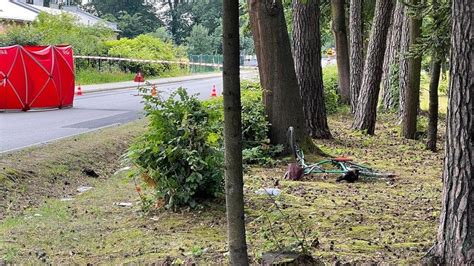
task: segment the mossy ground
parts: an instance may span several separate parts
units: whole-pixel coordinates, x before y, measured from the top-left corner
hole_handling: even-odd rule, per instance
[[[368,136],[350,131],[351,117],[346,114],[336,114],[329,119],[334,139],[316,142],[327,154],[352,156],[355,161],[369,165],[382,171],[397,173],[397,177],[392,180],[366,180],[354,183],[336,183],[334,176],[308,176],[302,181],[282,180],[287,166],[283,163],[271,168],[249,167],[245,175],[246,218],[249,253],[253,262],[258,262],[263,252],[276,249],[292,249],[303,239],[312,255],[321,257],[326,263],[341,262],[385,262],[397,264],[417,263],[434,241],[440,209],[442,150],[437,153],[425,151],[423,140],[405,140],[400,137],[396,118],[392,115],[379,115],[375,136]],[[28,264],[47,262],[55,264],[76,263],[146,263],[166,261],[180,263],[191,261],[202,264],[227,262],[225,210],[223,199],[203,204],[197,209],[178,212],[156,210],[147,215],[142,214],[134,182],[123,172],[117,174],[107,171],[107,178],[85,179],[93,189],[80,195],[73,195],[73,201],[59,201],[63,194],[55,193],[43,202],[36,201],[20,212],[15,212],[0,221],[0,257],[5,262]],[[1,172],[0,179],[11,180],[12,172],[30,172],[31,176],[44,176],[41,171],[44,161],[25,160],[29,157],[38,158],[48,146],[10,155],[8,168]],[[64,148],[81,147],[92,140],[88,134],[77,138],[75,146],[70,146],[74,140],[66,140],[52,144],[57,154],[46,161],[57,160],[56,167],[50,168],[59,176],[74,169],[74,163],[61,163]],[[272,200],[267,196],[254,194],[261,187],[278,187],[283,192]],[[109,131],[100,138],[105,144],[110,139],[118,140],[122,136]],[[113,129],[125,132],[135,132],[130,125]],[[134,207],[119,207],[117,202],[132,202]],[[21,189],[23,181],[12,183],[12,189]],[[22,160],[24,167],[14,164],[15,160]],[[86,162],[93,163],[98,160],[91,156]],[[309,162],[322,159],[309,156]],[[122,167],[116,162],[114,171]],[[442,149],[443,137],[438,146]],[[140,124],[134,126],[144,128]]]

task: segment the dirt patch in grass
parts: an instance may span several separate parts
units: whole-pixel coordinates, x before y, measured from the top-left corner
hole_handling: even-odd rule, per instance
[[[145,122],[141,120],[127,125],[105,129],[88,134],[73,137],[47,145],[43,145],[7,154],[0,155],[0,191],[4,192],[0,194],[0,219],[11,215],[20,213],[29,208],[43,203],[45,199],[67,197],[76,192],[77,186],[86,185],[95,179],[106,179],[116,170],[119,163],[118,159],[128,147],[132,139],[143,131],[143,126]]]
[[[321,258],[325,263],[346,262],[356,263],[369,262],[386,262],[396,264],[416,264],[434,242],[440,209],[442,152],[434,153],[424,150],[424,140],[405,140],[400,137],[395,117],[390,115],[380,115],[375,136],[368,136],[350,131],[350,115],[336,115],[329,120],[335,139],[316,142],[329,154],[351,156],[358,162],[370,165],[377,169],[398,174],[394,180],[367,180],[355,183],[336,183],[334,176],[308,176],[302,181],[291,181],[281,180],[287,167],[283,164],[273,168],[251,167],[245,174],[246,223],[249,254],[253,263],[259,263],[264,253],[273,250],[299,250],[302,244],[313,256]],[[43,262],[55,264],[72,263],[84,264],[88,263],[97,264],[172,262],[178,263],[195,262],[199,264],[225,264],[227,260],[225,209],[223,200],[201,205],[198,209],[179,212],[158,210],[146,215],[140,212],[139,198],[135,190],[134,182],[123,172],[103,180],[104,172],[100,172],[100,179],[87,179],[94,188],[80,195],[75,195],[72,201],[49,199],[38,207],[28,209],[21,215],[2,220],[0,224],[0,234],[5,240],[0,242],[0,254],[5,262],[32,264]],[[282,193],[272,199],[265,195],[257,195],[255,191],[264,187],[278,187]],[[120,167],[116,160],[110,164],[109,174]],[[119,207],[120,202],[132,203],[133,207]],[[308,161],[315,161],[322,158],[308,157]],[[63,156],[58,155],[54,160],[60,161]],[[441,137],[439,147],[443,147]]]

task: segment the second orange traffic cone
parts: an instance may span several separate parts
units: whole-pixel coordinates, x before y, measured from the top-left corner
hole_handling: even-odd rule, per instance
[[[80,84],[81,83],[78,84],[77,93],[76,92],[77,96],[82,96],[83,95],[82,90]]]
[[[155,85],[152,86],[151,95],[152,97],[156,97],[157,96],[157,92],[156,87]]]
[[[217,92],[216,87],[214,84],[211,91],[211,97],[217,97]]]

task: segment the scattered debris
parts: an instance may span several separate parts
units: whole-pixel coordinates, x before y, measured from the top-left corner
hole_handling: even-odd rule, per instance
[[[36,217],[42,217],[42,215],[37,213],[32,216]]]
[[[267,194],[273,196],[277,196],[281,194],[281,190],[277,188],[264,188],[257,190],[254,192],[258,195],[263,195]]]
[[[121,168],[114,173],[114,175],[116,175],[120,173],[120,172],[127,171],[131,169],[132,168],[128,166],[126,167]]]
[[[77,188],[77,190],[80,194],[92,189],[94,187],[88,186],[81,186]]]
[[[60,201],[64,202],[68,201],[72,201],[75,199],[72,197],[64,197],[66,198],[61,198]]]
[[[99,176],[94,170],[89,168],[84,168],[86,169],[83,169],[82,173],[84,173],[86,175],[90,177],[96,178],[100,177]]]
[[[115,203],[113,204],[121,207],[132,207],[133,205],[133,203],[129,202],[118,202],[120,203]]]

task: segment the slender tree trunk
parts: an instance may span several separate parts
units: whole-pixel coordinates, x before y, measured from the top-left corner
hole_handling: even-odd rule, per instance
[[[319,24],[320,13],[319,6],[319,0],[306,0],[306,3],[301,3],[301,0],[293,0],[293,33],[295,66],[297,78],[301,93],[304,113],[306,117],[306,123],[310,136],[314,138],[322,138],[326,139],[332,137],[328,126],[326,112],[323,89],[321,61],[320,27]]]
[[[427,143],[426,148],[434,152],[438,151],[437,150],[436,144],[437,142],[437,137],[438,115],[438,107],[439,109],[438,100],[438,88],[440,76],[441,68],[441,62],[439,59],[433,58],[431,68],[431,77],[429,89],[429,116],[428,135],[428,139]]]
[[[390,24],[389,25],[386,41],[386,43],[383,63],[382,68],[382,78],[381,80],[382,98],[383,100],[384,90],[384,85],[386,82],[388,76],[389,78],[389,61],[391,50],[391,38],[393,31],[393,21],[395,8],[393,8],[389,20],[388,20]],[[383,110],[383,105],[382,108]]]
[[[362,0],[350,0],[350,21],[349,25],[350,33],[350,77],[351,111],[354,114],[356,109],[360,89],[362,81],[363,69],[363,49],[362,16]]]
[[[336,46],[336,54],[338,73],[339,81],[338,79],[339,87],[339,91],[341,102],[346,104],[350,104],[350,81],[349,50],[346,27],[345,18],[344,0],[331,0],[332,26],[335,38]]]
[[[407,54],[409,50],[410,37],[409,32],[409,25],[408,20],[409,22],[408,8],[404,6],[404,13],[401,34],[400,50],[399,59],[399,113],[400,119],[404,112],[406,104],[406,93],[408,85],[408,56]]]
[[[382,98],[382,109],[385,111],[393,110],[394,108],[398,106],[398,70],[399,66],[398,62],[401,38],[404,10],[404,4],[398,1],[395,8],[391,26],[392,28],[390,35],[387,39],[388,41],[387,46],[388,44],[387,50],[389,50],[388,56],[387,58],[388,70],[382,80],[383,95]]]
[[[295,127],[296,139],[305,150],[318,151],[312,142],[307,131],[303,111],[301,98],[297,81],[288,33],[284,16],[282,3],[281,0],[248,0],[249,13],[250,17],[250,24],[253,35],[259,70],[261,84],[264,90],[264,97],[265,111],[271,125],[270,132],[270,140],[272,144],[284,144],[288,152],[287,131],[290,126]]]
[[[384,58],[384,54],[389,23],[387,23],[387,19],[390,15],[394,5],[394,1],[388,0],[386,1],[377,1],[374,19],[370,37],[366,59],[364,66],[362,85],[355,114],[354,121],[352,127],[357,130],[361,130],[365,131],[369,134],[373,135],[375,130],[377,104],[382,73],[382,66]]]
[[[227,230],[230,259],[231,265],[249,265],[248,258],[246,240],[244,213],[242,153],[241,99],[240,90],[240,60],[239,37],[239,0],[227,0],[223,2],[223,53],[224,59],[223,74],[224,96],[224,136],[225,158],[225,182],[226,200]]]
[[[446,153],[444,162],[442,207],[436,245],[434,253],[438,263],[442,265],[474,265],[474,259],[474,78],[474,41],[474,20],[473,16],[474,2],[470,0],[452,0],[452,19],[453,23],[451,45],[449,100],[449,105],[447,118]]]
[[[420,102],[420,85],[421,63],[421,55],[417,55],[415,56],[411,56],[408,60],[408,69],[407,73],[408,85],[405,95],[406,104],[402,118],[402,134],[405,138],[412,139],[416,139],[417,123],[417,119]],[[410,16],[409,22],[410,48],[417,44],[421,33],[421,26],[422,22],[418,15]],[[418,5],[420,0],[411,0],[411,4]]]

